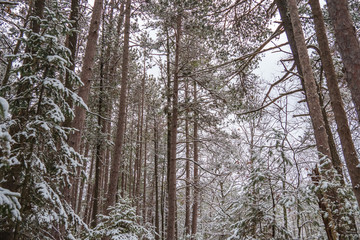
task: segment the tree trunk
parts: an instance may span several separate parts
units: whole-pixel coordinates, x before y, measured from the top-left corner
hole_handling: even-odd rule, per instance
[[[92,205],[91,206],[92,201],[93,189],[92,178],[94,169],[95,159],[96,158],[92,157],[91,162],[89,175],[87,179],[88,179],[87,193],[86,200],[86,206],[84,212],[84,220],[88,225],[89,221]]]
[[[77,47],[77,37],[79,10],[79,0],[71,0],[71,10],[69,20],[73,22],[71,27],[76,31],[74,31],[67,37],[66,41],[66,45],[70,51],[70,56],[71,66],[68,68],[73,71],[75,70],[76,53]],[[65,87],[71,90],[73,90],[73,84],[67,71],[65,79]],[[65,126],[70,126],[71,122],[71,118],[69,117],[68,116],[64,123]],[[71,98],[67,99],[67,100],[70,106],[72,107],[72,102]]]
[[[351,18],[349,11],[348,4],[348,0],[326,0],[327,4],[328,10],[332,25],[333,25],[335,34],[336,42],[338,46],[345,70],[346,78],[356,110],[359,119],[360,121],[360,46],[355,27]]]
[[[133,187],[135,202],[136,210],[136,214],[139,215],[140,211],[140,188],[141,172],[141,168],[142,162],[141,164],[142,158],[142,126],[143,122],[142,117],[142,107],[141,103],[138,103],[138,111],[137,126],[136,147],[136,154],[134,170],[134,174]]]
[[[338,128],[337,129],[339,135],[344,156],[354,192],[359,206],[360,206],[360,190],[358,187],[360,183],[360,169],[358,168],[359,162],[355,147],[352,138],[345,110],[344,111],[343,103],[337,81],[337,78],[330,51],[323,18],[320,5],[318,0],[310,0],[309,2],[313,13],[316,33],[317,38],[320,50],[321,59],[325,73],[327,83],[332,107],[334,114],[336,123]]]
[[[170,64],[171,66],[170,57],[170,40],[168,28],[166,25],[166,48],[167,52],[166,56],[167,60],[166,64],[167,70],[167,104],[166,109],[167,115],[166,113],[167,121],[167,162],[166,181],[167,185],[166,190],[170,189],[169,188],[169,180],[168,182],[170,170],[169,172],[169,170],[171,159],[171,117],[172,119],[171,112],[171,71]],[[164,206],[163,211],[164,209],[163,216],[163,224],[167,224],[166,223],[166,210]],[[165,193],[164,198],[164,202],[166,202],[166,198],[167,196]],[[165,234],[165,225],[163,229],[162,234]],[[161,238],[164,239],[164,237]]]
[[[102,175],[103,171],[104,151],[104,145],[105,145],[103,136],[106,132],[106,124],[102,117],[104,114],[105,105],[104,107],[104,100],[105,96],[103,82],[104,78],[103,73],[103,67],[104,63],[100,63],[100,77],[99,92],[98,113],[98,117],[97,121],[99,129],[97,139],[95,161],[95,178],[93,194],[93,207],[91,227],[95,227],[97,223],[97,215],[102,212],[99,210],[101,203],[100,201],[101,197],[102,184],[101,184],[103,176]]]
[[[120,51],[120,37],[117,37],[113,49],[108,48],[107,51],[106,56],[111,56],[111,60],[109,62],[108,60],[107,71],[104,72],[107,76],[109,86],[112,86],[116,76],[118,63],[117,60]],[[105,195],[108,191],[109,181],[109,174],[111,162],[111,147],[107,146],[106,148],[104,168],[104,191]],[[116,32],[116,36],[120,36],[121,30],[123,25],[124,13],[125,6],[122,2],[120,8],[120,13],[118,19],[118,23]],[[111,117],[113,108],[114,102],[111,98],[108,98],[107,109],[106,116]],[[112,134],[111,121],[106,122],[107,136],[107,141],[110,142],[112,138]]]
[[[83,195],[85,191],[85,183],[86,183],[84,178],[82,178],[81,181],[79,195],[76,205],[74,209],[75,213],[80,214],[82,209],[82,201]],[[84,152],[84,157],[87,158],[89,154],[90,143],[86,143],[85,149]],[[90,160],[88,164],[91,166],[92,164]],[[87,167],[84,168],[87,169]]]
[[[92,73],[92,69],[94,64],[94,60],[96,52],[97,41],[99,33],[99,29],[102,12],[103,4],[103,0],[95,0],[93,10],[87,41],[83,63],[82,71],[80,77],[83,84],[79,89],[78,96],[81,97],[84,103],[87,104],[90,92],[91,81]],[[76,152],[80,151],[81,142],[81,138],[85,120],[86,114],[86,109],[80,106],[75,106],[75,116],[71,125],[77,130],[69,135],[69,146],[73,148]],[[76,205],[76,197],[71,198],[70,194],[71,190],[69,189],[65,189],[65,200],[70,201],[71,199],[72,206]],[[79,182],[77,177],[73,186],[73,192],[77,193]],[[77,170],[80,172],[80,169]]]
[[[154,122],[154,171],[155,195],[155,231],[156,235],[155,236],[155,240],[159,240],[160,231],[159,222],[159,196],[158,177],[158,160],[159,148],[158,143],[159,145],[158,136],[158,128],[156,118],[156,116],[155,115]]]
[[[94,64],[94,60],[96,52],[97,41],[99,33],[99,29],[102,11],[103,5],[103,0],[95,0],[93,10],[87,41],[83,63],[82,71],[80,77],[83,84],[79,89],[78,95],[82,98],[84,103],[87,105],[90,91],[92,73],[92,69]],[[78,152],[80,150],[82,130],[83,130],[86,113],[86,111],[83,107],[77,106],[75,108],[75,117],[73,121],[72,127],[78,130],[69,136],[69,145],[74,148],[74,150]]]
[[[186,177],[185,200],[185,239],[188,239],[190,235],[190,160],[189,162],[190,156],[190,147],[189,126],[189,99],[188,80],[186,80],[185,85],[185,105],[186,109],[185,116],[185,137],[186,141],[185,152],[186,163],[185,167]]]
[[[165,209],[166,199],[165,194],[166,196],[165,178],[166,172],[165,167],[168,165],[164,163],[163,164],[162,168],[161,181],[161,239],[165,239],[165,234],[166,222],[165,217],[166,219],[165,213]]]
[[[194,169],[194,182],[193,199],[192,216],[191,235],[191,239],[196,240],[197,226],[199,198],[199,184],[198,161],[198,140],[199,142],[198,135],[198,116],[196,108],[194,111],[194,130],[193,128],[194,134],[193,146]],[[197,101],[197,91],[196,82],[194,82],[194,101],[196,107]]]
[[[145,96],[146,76],[146,54],[144,50],[143,74],[143,76],[141,84],[141,134],[140,141],[141,147],[144,143],[144,149],[143,156],[144,160],[143,181],[143,194],[142,211],[142,215],[144,223],[146,223],[147,219],[146,218],[147,211],[146,201],[147,173],[147,135],[148,127],[147,116],[146,114],[145,123],[145,131],[143,131],[144,119]],[[140,164],[139,173],[139,179],[138,184],[140,189],[140,180],[141,166]],[[141,158],[142,154],[141,156],[140,154],[140,160]],[[139,149],[142,151],[142,148]]]
[[[180,13],[176,18],[176,26],[177,24],[176,33],[176,46],[175,53],[174,72],[173,95],[173,106],[171,124],[171,141],[169,169],[168,178],[168,219],[167,224],[167,240],[175,240],[175,232],[176,210],[176,162],[177,138],[177,134],[178,102],[178,86],[179,64],[180,47],[182,24],[182,17]]]
[[[127,0],[126,5],[125,16],[124,43],[123,51],[122,74],[121,84],[120,101],[119,112],[118,116],[117,131],[114,149],[114,156],[111,165],[110,181],[107,199],[106,207],[114,206],[116,199],[119,177],[119,172],[121,165],[121,157],[123,141],[124,137],[125,115],[126,104],[127,82],[128,77],[129,55],[129,48],[130,26],[131,0]]]
[[[294,39],[296,43],[299,56],[300,64],[302,70],[307,102],[311,120],[312,122],[317,149],[320,155],[320,163],[326,172],[325,181],[333,181],[333,175],[331,170],[333,167],[331,163],[326,160],[331,159],[330,146],[329,148],[328,137],[326,131],[323,117],[321,113],[321,105],[317,93],[317,89],[309,58],[300,20],[298,14],[297,5],[295,0],[288,0],[288,7],[290,14],[292,25],[293,27]],[[329,188],[324,190],[325,195],[322,197],[326,198],[329,197],[332,204],[338,200],[336,189]],[[326,228],[331,228],[331,232],[333,236],[337,236],[332,225],[336,223],[330,223]]]

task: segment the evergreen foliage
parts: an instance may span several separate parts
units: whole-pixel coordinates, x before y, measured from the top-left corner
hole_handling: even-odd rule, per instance
[[[45,7],[43,20],[33,16],[29,19],[37,22],[43,31],[34,33],[31,28],[23,28],[24,36],[19,39],[22,45],[22,50],[14,55],[7,55],[15,64],[7,86],[3,86],[7,91],[11,120],[8,125],[11,138],[11,147],[10,154],[0,156],[2,176],[8,189],[2,189],[2,193],[14,201],[11,212],[15,216],[11,218],[2,217],[1,230],[13,232],[17,239],[24,239],[30,237],[34,239],[49,239],[60,234],[66,234],[67,238],[74,238],[71,229],[83,222],[65,201],[62,196],[63,187],[70,184],[69,179],[76,167],[82,164],[82,156],[67,145],[67,137],[70,129],[62,126],[66,116],[73,116],[73,111],[67,103],[66,98],[71,98],[76,104],[85,106],[77,95],[63,85],[63,78],[67,73],[75,84],[79,84],[79,80],[75,73],[70,70],[69,51],[64,45],[64,37],[72,31],[67,17],[61,10],[63,2],[51,1],[49,6]],[[18,203],[14,197],[20,198]]]

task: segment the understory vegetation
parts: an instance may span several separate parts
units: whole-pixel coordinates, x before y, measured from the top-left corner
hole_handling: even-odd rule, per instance
[[[283,239],[360,239],[360,163],[360,90],[360,2],[356,0],[250,0],[246,1],[230,0],[144,0],[70,0],[4,0],[0,5],[0,240],[37,239],[129,240],[144,239],[188,240]]]

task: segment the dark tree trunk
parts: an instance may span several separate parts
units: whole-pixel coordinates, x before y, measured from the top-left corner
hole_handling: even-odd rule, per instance
[[[90,26],[88,34],[87,43],[83,60],[83,65],[81,73],[80,78],[83,84],[79,89],[78,96],[81,97],[84,103],[87,104],[88,102],[90,92],[92,71],[95,56],[101,18],[103,6],[103,0],[95,0],[93,10]],[[72,122],[72,127],[78,130],[69,135],[69,146],[74,148],[73,149],[79,153],[81,144],[81,137],[85,121],[86,113],[86,109],[77,105],[75,108],[75,117]],[[71,200],[71,189],[65,189],[65,199],[72,202],[73,207],[76,203],[77,199],[74,196]],[[79,181],[76,177],[72,189],[73,195],[77,196],[76,195],[79,185]],[[81,171],[78,169],[78,173]]]
[[[158,143],[159,145],[158,132],[158,128],[156,118],[156,116],[155,115],[154,122],[154,174],[155,194],[155,231],[156,235],[155,236],[155,240],[159,240],[160,231],[159,220],[159,198],[158,169],[158,164],[159,164],[158,160],[159,148]]]
[[[166,45],[167,55],[166,53],[167,60],[166,64],[167,70],[167,104],[166,109],[167,115],[166,113],[167,121],[167,160],[166,183],[167,183],[166,192],[169,188],[169,180],[168,182],[169,176],[170,170],[169,170],[171,159],[171,125],[172,127],[171,120],[172,119],[171,112],[171,95],[172,97],[171,90],[171,71],[170,64],[171,66],[170,57],[170,39],[169,35],[168,26],[166,26]],[[164,209],[163,216],[163,223],[166,224],[166,210],[164,206],[163,211]],[[165,193],[164,198],[164,202],[166,202],[166,199],[167,195]],[[163,229],[162,234],[165,234],[165,224]],[[161,238],[164,239],[164,237]]]
[[[194,109],[194,130],[193,151],[194,157],[193,155],[194,161],[194,176],[193,174],[194,180],[193,200],[192,215],[191,235],[191,239],[195,240],[196,239],[197,227],[198,211],[199,199],[199,184],[198,161],[198,141],[199,143],[198,134],[198,116],[197,111],[198,110]],[[195,106],[197,106],[197,91],[196,82],[194,82],[194,87],[193,91],[194,99]]]
[[[352,138],[345,110],[344,111],[343,103],[337,81],[337,78],[330,51],[324,22],[320,5],[318,0],[310,0],[309,2],[313,13],[316,33],[320,51],[321,58],[325,74],[330,96],[331,104],[334,114],[338,132],[345,160],[356,198],[359,206],[360,204],[360,189],[357,187],[360,183],[360,169],[358,168],[359,162],[355,147]],[[352,223],[353,228],[349,230],[356,232],[356,225]]]
[[[131,0],[127,0],[126,5],[125,16],[124,43],[123,52],[122,73],[120,99],[119,113],[118,116],[117,131],[114,149],[114,156],[112,161],[111,168],[110,179],[112,179],[109,184],[106,208],[114,205],[116,201],[117,190],[118,186],[120,168],[122,163],[121,158],[123,141],[124,137],[125,117],[127,85],[128,76],[129,56],[129,48],[130,26]]]
[[[290,14],[292,25],[293,27],[294,39],[296,43],[299,56],[300,64],[303,76],[306,96],[308,106],[311,120],[312,122],[317,149],[320,155],[320,163],[325,171],[325,176],[323,176],[326,181],[335,181],[332,172],[332,163],[326,160],[331,159],[331,154],[323,117],[321,111],[321,107],[317,91],[316,84],[306,46],[301,24],[298,13],[296,1],[294,0],[288,0],[288,7]],[[331,187],[323,191],[325,192],[323,198],[329,198],[331,204],[336,205],[339,199],[335,189]],[[333,229],[335,222],[330,224],[325,228],[330,228],[333,237],[335,233]],[[319,199],[321,203],[323,199]]]
[[[177,131],[178,123],[177,125],[178,111],[178,87],[179,65],[180,47],[182,24],[182,17],[179,13],[176,19],[176,46],[175,53],[174,72],[173,95],[172,102],[173,106],[171,124],[171,140],[170,157],[168,179],[168,210],[167,233],[167,240],[172,240],[176,239],[175,232],[176,210],[176,165],[177,135]]]
[[[349,12],[348,1],[346,0],[327,0],[328,10],[332,25],[333,25],[335,34],[336,42],[338,46],[345,70],[346,78],[356,110],[359,119],[360,121],[360,46],[358,37],[352,20]]]
[[[94,60],[96,52],[97,41],[99,33],[99,28],[100,24],[103,5],[103,0],[95,0],[93,10],[92,17],[89,30],[83,63],[82,71],[80,77],[81,80],[84,85],[79,88],[78,96],[82,98],[85,104],[87,104],[89,96],[91,83],[92,69],[94,64]],[[79,130],[70,135],[69,140],[69,145],[74,148],[74,150],[78,152],[80,150],[81,140],[81,136],[85,121],[86,111],[83,107],[75,106],[75,117],[72,124],[72,127]]]
[[[190,156],[190,147],[189,126],[189,97],[188,80],[186,80],[185,85],[185,100],[186,104],[185,121],[185,134],[186,140],[185,153],[186,163],[185,167],[186,177],[185,200],[185,239],[188,239],[190,235],[190,228],[191,230],[190,221],[190,160],[189,162]]]

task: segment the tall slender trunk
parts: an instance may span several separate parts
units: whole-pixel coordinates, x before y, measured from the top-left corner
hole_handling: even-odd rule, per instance
[[[94,170],[95,158],[93,157],[92,156],[90,169],[89,174],[88,178],[87,176],[88,182],[87,191],[86,202],[86,206],[84,212],[84,221],[87,223],[89,223],[90,215],[91,217],[92,201],[92,197],[93,189],[92,178]]]
[[[71,66],[68,68],[73,71],[75,70],[76,55],[78,34],[77,33],[78,28],[79,6],[79,0],[71,0],[71,10],[69,19],[72,21],[72,28],[76,31],[74,31],[67,37],[66,41],[66,45],[70,51],[70,56]],[[72,201],[74,210],[76,209],[76,204],[78,199],[77,194],[78,190],[77,185],[79,184],[75,184],[72,192],[76,194],[71,194],[71,187],[67,185],[64,189],[64,196],[67,201]],[[73,80],[70,76],[68,72],[66,72],[65,81],[65,87],[73,91]],[[70,127],[73,120],[71,116],[66,116],[65,122],[62,124],[66,127]],[[71,108],[73,107],[73,101],[70,96],[65,99]],[[75,175],[79,175],[77,173],[81,171],[79,167],[75,171]],[[77,179],[74,181],[78,181]]]
[[[141,103],[142,102],[138,103],[137,125],[136,146],[136,150],[135,155],[136,153],[134,169],[133,189],[135,201],[136,210],[136,214],[139,215],[140,211],[140,188],[141,172],[141,168],[142,162],[141,164],[142,158],[142,126],[143,122],[142,117],[142,107]]]
[[[165,167],[168,165],[164,163],[163,164],[162,168],[161,181],[161,218],[161,239],[165,239],[165,235],[166,221],[165,211],[166,197],[165,177],[167,170],[166,172]]]
[[[288,40],[291,50],[293,54],[295,63],[297,67],[299,75],[303,76],[296,42],[294,37],[294,33],[291,19],[287,14],[287,0],[276,0],[276,2],[282,21]],[[336,234],[334,226],[331,222],[333,218],[330,209],[325,202],[323,198],[325,196],[321,193],[319,191],[316,195],[318,199],[319,206],[322,211],[322,217],[327,235],[329,239],[334,239]],[[314,175],[312,178],[314,184],[318,186],[318,181],[321,179],[320,173],[317,168],[313,170]],[[339,166],[339,162],[336,162],[336,158],[330,158],[334,166]],[[306,89],[304,85],[304,80],[302,77],[301,80],[302,84],[306,94]],[[331,152],[331,157],[336,150],[333,148]],[[326,114],[323,113],[323,118],[325,122],[326,119]],[[330,141],[331,136],[328,136],[328,141]],[[326,129],[326,124],[325,129],[328,134],[328,129]],[[338,168],[335,169],[341,173]],[[330,151],[331,147],[329,143]]]
[[[170,189],[169,188],[169,180],[168,182],[169,176],[170,170],[169,170],[171,159],[171,118],[172,120],[171,111],[171,71],[170,64],[171,66],[170,57],[170,39],[167,25],[166,27],[166,52],[167,50],[166,59],[166,64],[167,72],[166,70],[167,78],[167,90],[166,88],[167,94],[167,102],[166,109],[167,115],[166,113],[167,121],[167,165],[166,177],[167,185],[166,190]],[[166,224],[166,209],[164,208],[163,217],[164,215],[163,223]],[[164,201],[166,201],[166,199],[167,195],[165,193],[164,197]],[[166,234],[164,228],[162,234]]]
[[[99,127],[96,146],[95,165],[95,177],[93,195],[93,204],[92,221],[91,223],[92,227],[95,227],[97,223],[97,216],[101,211],[99,211],[101,202],[102,179],[104,154],[104,141],[103,136],[106,131],[106,123],[102,118],[104,114],[104,100],[105,96],[103,82],[104,78],[103,69],[104,65],[103,61],[100,65],[100,75],[99,92],[98,113],[98,117],[97,122]]]
[[[125,18],[124,41],[123,53],[122,72],[121,87],[120,98],[120,102],[117,127],[117,131],[114,149],[114,156],[111,165],[111,169],[110,178],[113,181],[110,181],[107,199],[107,207],[113,206],[115,204],[118,185],[120,168],[122,163],[121,158],[122,148],[124,136],[125,117],[127,85],[128,76],[129,56],[129,48],[130,26],[131,0],[127,0],[126,3]]]
[[[190,156],[190,147],[189,126],[189,97],[188,80],[186,80],[185,85],[185,100],[186,106],[185,104],[186,109],[185,114],[185,140],[186,138],[185,153],[186,163],[185,168],[186,178],[185,199],[185,239],[188,239],[190,235],[190,228],[191,230],[190,221],[190,160],[189,162]]]
[[[175,53],[174,72],[173,95],[172,101],[173,105],[171,124],[171,140],[170,157],[168,179],[168,210],[167,233],[167,240],[174,240],[176,236],[175,235],[176,208],[176,165],[177,135],[177,131],[178,123],[177,125],[178,111],[178,87],[179,65],[180,47],[182,24],[182,17],[179,13],[176,18],[176,46]]]
[[[193,146],[194,170],[194,176],[193,174],[194,180],[193,200],[192,215],[191,235],[191,239],[195,240],[196,239],[197,227],[198,211],[199,201],[199,184],[198,161],[198,141],[199,143],[198,134],[198,114],[196,108],[194,111],[194,124],[193,128],[194,134]],[[194,87],[193,91],[194,99],[195,106],[197,106],[197,85],[195,81],[194,83]]]
[[[67,37],[66,41],[66,45],[70,51],[70,56],[71,66],[68,68],[73,71],[75,70],[76,53],[77,47],[77,42],[78,36],[77,32],[78,28],[79,6],[79,0],[71,0],[71,10],[69,20],[72,21],[72,28],[76,31],[74,31],[68,36]],[[65,87],[69,89],[73,90],[73,83],[71,78],[70,77],[68,72],[66,72],[65,83]],[[67,118],[64,123],[65,126],[70,126],[72,118],[68,117]],[[71,98],[66,99],[71,107],[72,107],[72,102]]]
[[[145,224],[147,221],[147,203],[146,205],[147,197],[147,190],[146,192],[147,186],[147,136],[148,126],[147,117],[145,120],[145,130],[143,140],[144,138],[144,161],[143,186],[143,199],[142,210],[142,214],[144,222]]]
[[[146,220],[146,184],[147,184],[146,180],[147,168],[146,170],[147,145],[146,136],[148,128],[147,119],[145,119],[145,132],[143,131],[144,119],[144,110],[145,92],[146,72],[146,61],[145,54],[144,52],[144,57],[143,76],[141,84],[141,129],[140,142],[141,146],[145,145],[144,146],[143,159],[144,157],[143,186],[143,199],[142,214],[144,222],[145,224]],[[138,181],[139,189],[140,187],[140,186],[141,164],[139,167],[139,176]],[[143,154],[140,154],[140,160],[141,162],[142,155]],[[142,152],[142,146],[139,150]],[[140,198],[139,201],[140,203]]]
[[[314,132],[317,149],[320,155],[320,164],[322,167],[321,177],[328,181],[334,182],[339,180],[334,175],[332,162],[327,160],[331,160],[331,154],[323,116],[322,117],[320,101],[318,96],[316,84],[309,58],[300,20],[299,17],[297,7],[296,0],[288,0],[288,6],[294,33],[294,37],[297,47],[301,67],[303,75],[306,97]],[[320,199],[320,202],[327,200],[327,207],[334,217],[334,223],[330,222],[328,227],[331,227],[331,235],[335,236],[333,228],[336,223],[336,227],[340,226],[341,217],[338,211],[331,211],[335,208],[340,208],[339,203],[340,200],[337,191],[337,187],[328,186],[328,188],[323,190],[323,199]]]
[[[113,50],[108,47],[106,55],[110,57],[112,55],[111,59],[107,66],[108,70],[104,72],[107,74],[108,82],[109,86],[112,86],[117,72],[117,66],[119,65],[117,60],[119,56],[120,49],[119,44],[120,46],[120,37],[117,37],[114,46]],[[104,165],[104,191],[105,195],[108,191],[109,181],[109,174],[111,162],[111,146],[106,146],[105,160]],[[120,36],[121,30],[123,26],[125,4],[121,3],[120,9],[120,13],[118,18],[117,25],[116,36]],[[110,117],[112,116],[114,101],[109,97],[107,105],[107,111],[106,116]],[[107,141],[110,142],[112,137],[111,121],[106,122],[107,137]]]
[[[158,164],[159,164],[158,160],[159,148],[158,143],[159,145],[158,132],[158,128],[156,119],[156,115],[154,118],[154,175],[155,195],[155,231],[156,235],[155,236],[155,240],[159,240],[160,231],[159,220],[159,198],[158,169]]]
[[[75,207],[74,210],[78,215],[81,213],[82,207],[82,201],[83,195],[85,191],[85,187],[84,187],[86,182],[84,178],[83,180],[82,178],[80,186],[79,196],[77,200],[76,206],[73,207]],[[85,149],[84,152],[84,157],[87,158],[89,154],[90,143],[86,143]],[[90,165],[91,168],[92,164],[90,160],[88,164]],[[87,165],[85,168],[86,171],[87,167]]]
[[[103,0],[95,0],[93,10],[91,21],[86,44],[85,53],[83,60],[83,65],[81,73],[80,78],[83,84],[79,89],[78,94],[86,105],[88,102],[90,91],[92,72],[96,50],[97,43],[101,18],[103,5]],[[86,109],[79,106],[75,106],[75,116],[72,122],[71,126],[77,130],[69,135],[69,146],[74,148],[73,149],[79,153],[81,144],[81,137],[84,125],[86,114]],[[72,206],[76,205],[76,198],[78,190],[79,180],[77,177],[72,187],[72,192],[74,197],[71,199],[71,189],[65,189],[65,198],[67,201],[71,201]],[[80,173],[80,169],[78,169],[78,173]]]
[[[321,58],[327,82],[331,104],[334,114],[336,123],[338,128],[337,129],[339,135],[344,156],[354,192],[359,206],[360,206],[360,191],[359,187],[360,181],[360,169],[358,168],[359,162],[355,147],[352,138],[345,110],[344,111],[343,103],[337,81],[337,77],[333,63],[330,50],[321,8],[318,0],[310,0],[309,2],[313,13],[316,33],[320,51]]]
[[[349,11],[348,0],[326,0],[329,14],[332,24],[334,28],[335,36],[336,40],[343,63],[345,70],[346,78],[356,110],[360,122],[360,46],[358,37],[351,17]]]
[[[83,60],[83,65],[81,73],[80,78],[83,84],[79,89],[78,95],[82,98],[84,103],[87,104],[88,102],[90,90],[92,73],[96,51],[97,42],[99,33],[99,29],[101,18],[102,11],[103,7],[103,0],[95,0],[93,10],[87,41],[87,43]],[[74,128],[78,130],[71,134],[69,138],[69,145],[74,148],[74,150],[78,152],[80,150],[81,140],[82,131],[84,126],[86,111],[83,107],[75,106],[75,117],[72,124],[73,129]]]

